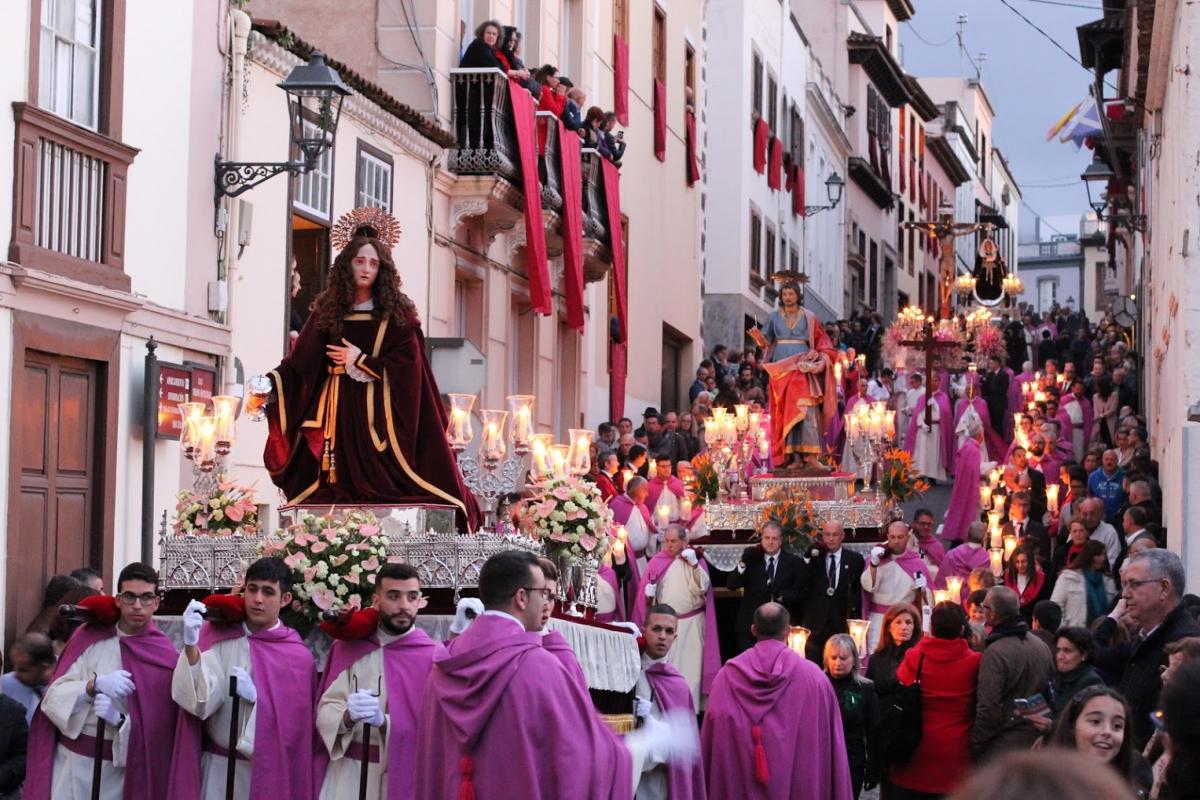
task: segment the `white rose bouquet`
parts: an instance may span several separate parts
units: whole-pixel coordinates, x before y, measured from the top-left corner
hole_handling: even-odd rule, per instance
[[[526,502],[521,528],[541,542],[550,557],[566,554],[579,558],[590,557],[600,561],[609,550],[612,513],[602,499],[598,488],[594,484],[573,476],[563,478],[552,478],[539,485],[540,495]]]

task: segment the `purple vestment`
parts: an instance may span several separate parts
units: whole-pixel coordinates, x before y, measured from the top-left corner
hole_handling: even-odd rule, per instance
[[[609,502],[609,508],[613,513],[614,525],[627,525],[630,517],[635,508],[640,513],[647,527],[648,532],[651,537],[656,529],[650,513],[644,504],[635,504],[625,493],[612,498]],[[640,570],[637,562],[638,556],[646,557],[645,551],[635,552],[627,540],[627,546],[626,550],[630,573],[625,592],[625,609],[633,608],[636,593],[640,578]]]
[[[973,570],[980,568],[990,569],[990,558],[986,549],[982,546],[976,546],[968,543],[953,549],[947,554],[939,570],[935,587],[941,589],[946,588],[946,580],[951,577],[960,577],[963,581],[959,602],[963,602],[969,593],[967,578]]]
[[[420,720],[417,775],[418,797],[422,800],[455,800],[470,788],[477,800],[571,798],[582,800],[629,800],[632,794],[632,764],[625,746],[597,715],[588,694],[575,683],[557,659],[543,648],[540,635],[528,633],[514,620],[486,613],[434,657],[434,666],[426,683]]]
[[[702,660],[701,692],[707,694],[721,666],[715,609],[711,587],[705,596],[705,636]],[[647,607],[644,587],[651,583],[657,584],[676,558],[664,551],[659,551],[651,560],[638,586],[630,620],[640,626],[645,620]],[[709,574],[707,562],[700,558],[698,568]],[[681,618],[686,618],[690,615],[682,611]]]
[[[139,634],[119,637],[122,668],[130,672],[136,690],[127,699],[129,713],[127,722],[131,727],[125,772],[123,796],[129,800],[166,796],[175,723],[171,689],[172,675],[179,655],[171,641],[151,622]],[[28,739],[26,780],[21,796],[30,800],[49,800],[56,747],[60,732],[39,708],[34,714]],[[62,675],[93,645],[117,635],[115,625],[83,625],[73,633],[58,661],[51,682]]]
[[[284,625],[248,634],[242,624],[220,624],[204,623],[198,648],[203,652],[221,642],[248,636],[251,661],[251,675],[256,691],[254,752],[251,761],[250,796],[310,800],[316,795],[312,785],[316,674],[313,657],[294,630]],[[169,794],[171,800],[198,800],[201,783],[200,767],[204,721],[179,708]],[[227,693],[228,688],[216,687],[216,692]]]
[[[695,713],[692,693],[686,680],[674,666],[661,660],[647,667],[644,674],[653,694],[655,702],[663,712],[684,711],[694,717]],[[698,759],[689,764],[667,764],[669,798],[687,798],[691,800],[706,800],[703,766]]]
[[[682,481],[677,476],[670,476],[667,481],[662,481],[656,477],[648,481],[648,497],[645,505],[647,509],[657,507],[658,501],[664,490],[668,490],[679,499],[687,497],[687,492]]]
[[[709,699],[701,733],[702,754],[709,800],[777,800],[781,798],[848,800],[853,795],[838,702],[834,690],[821,669],[777,640],[766,640],[727,662],[718,675]]]
[[[989,412],[986,403],[982,397],[977,395],[969,401],[965,398],[959,400],[954,419],[954,426],[956,431],[969,403],[975,410],[982,422],[983,431],[989,460],[1000,462],[1005,458],[1008,448],[1003,439],[992,426]]]
[[[613,590],[615,602],[615,611],[596,614],[596,621],[608,623],[615,621],[623,621],[627,619],[625,611],[626,607],[624,594],[621,592],[618,577],[612,566],[602,563],[598,571],[598,577],[606,582]]]
[[[964,541],[969,523],[979,520],[980,508],[979,486],[980,482],[980,470],[983,457],[979,443],[974,439],[968,438],[963,444],[957,455],[951,496],[943,525],[942,538],[948,541]]]
[[[1062,396],[1060,403],[1060,413],[1066,413],[1069,418],[1069,414],[1065,408],[1072,403],[1078,403],[1082,413],[1082,425],[1085,449],[1091,440],[1094,422],[1094,409],[1091,401],[1086,400],[1082,401],[1072,393],[1067,393]]]
[[[948,475],[953,475],[953,458],[955,441],[954,420],[948,396],[942,390],[935,392],[932,399],[937,404],[939,411],[940,451],[942,467]],[[918,425],[924,425],[926,402],[924,392],[912,410],[905,437],[904,447],[910,454],[914,452]]]
[[[410,632],[384,647],[383,662],[387,693],[388,736],[387,769],[387,800],[409,800],[416,797],[417,748],[422,744],[417,732],[423,690],[432,667],[434,655],[441,647],[422,630],[414,627]],[[334,681],[355,663],[380,647],[377,635],[361,640],[335,640],[329,652],[324,673],[316,695],[318,702]],[[315,775],[314,796],[319,794],[329,762],[329,753],[318,738],[314,760]]]
[[[552,653],[561,664],[575,683],[586,693],[588,689],[586,678],[574,652],[560,632],[552,630],[547,632],[541,637],[542,645],[548,652]]]

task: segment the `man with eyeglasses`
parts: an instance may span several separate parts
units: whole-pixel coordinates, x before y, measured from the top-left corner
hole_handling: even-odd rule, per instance
[[[105,800],[120,800],[124,797],[165,797],[176,717],[171,697],[172,672],[179,653],[151,619],[159,604],[157,572],[143,563],[131,563],[118,574],[117,592],[105,612],[116,618],[115,624],[99,618],[78,628],[67,643],[31,725],[26,782],[23,797],[39,800],[86,800],[92,796],[94,759],[100,720],[104,721],[99,797]]]
[[[414,798],[416,791],[415,774],[419,741],[417,730],[421,696],[439,646],[415,624],[419,611],[426,605],[417,570],[407,563],[387,563],[375,573],[373,613],[362,612],[378,619],[374,630],[353,632],[362,638],[337,638],[330,649],[316,711],[317,737],[323,747],[318,755],[319,798],[357,798],[362,760],[368,760],[366,798]],[[364,726],[370,727],[370,746],[363,741]]]
[[[1185,572],[1179,556],[1168,550],[1155,548],[1129,556],[1122,568],[1122,598],[1095,630],[1098,647],[1096,664],[1107,673],[1120,676],[1117,687],[1130,704],[1135,745],[1142,749],[1153,731],[1149,716],[1158,706],[1158,698],[1161,687],[1160,669],[1167,664],[1166,646],[1182,638],[1200,635],[1200,627],[1181,604],[1185,588]],[[1137,632],[1131,642],[1112,645],[1112,639],[1122,615],[1137,625]]]
[[[433,668],[424,690],[419,729],[416,779],[418,800],[472,797],[482,800],[533,797],[629,798],[646,762],[686,760],[694,756],[698,743],[689,737],[686,722],[668,715],[667,721],[649,720],[645,726],[619,739],[594,711],[590,697],[570,676],[554,655],[544,649],[536,632],[540,628],[543,605],[553,598],[534,554],[511,549],[489,557],[479,573],[479,592],[486,611],[462,634],[435,655]]]

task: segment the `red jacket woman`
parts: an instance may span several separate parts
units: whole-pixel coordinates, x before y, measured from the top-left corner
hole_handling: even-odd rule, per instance
[[[963,636],[968,622],[960,605],[944,602],[934,608],[931,621],[932,636],[925,637],[906,654],[897,672],[897,678],[903,685],[912,685],[916,679],[919,662],[924,657],[921,673],[923,732],[917,751],[909,762],[890,767],[891,784],[913,790],[939,795],[952,793],[964,779],[970,768],[969,733],[974,717],[977,678],[982,654],[972,651]]]

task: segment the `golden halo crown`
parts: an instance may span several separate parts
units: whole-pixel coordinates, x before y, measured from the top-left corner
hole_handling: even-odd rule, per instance
[[[360,207],[343,214],[337,221],[331,231],[331,244],[336,252],[341,252],[363,228],[370,229],[368,233],[381,241],[389,250],[394,248],[401,235],[401,225],[387,210],[377,207]]]

